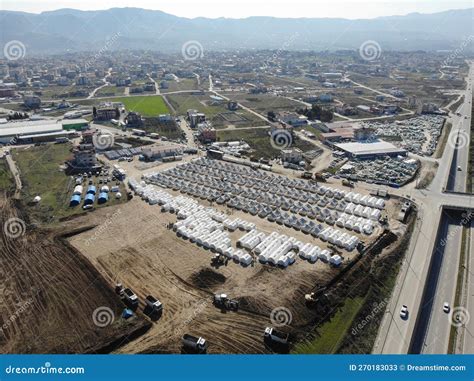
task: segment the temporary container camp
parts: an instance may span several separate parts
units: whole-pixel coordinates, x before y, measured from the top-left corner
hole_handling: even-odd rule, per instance
[[[76,206],[81,202],[81,196],[79,195],[74,195],[71,197],[70,204],[71,207]]]
[[[84,205],[89,205],[94,203],[95,199],[95,195],[92,193],[88,193],[85,198],[84,201]]]

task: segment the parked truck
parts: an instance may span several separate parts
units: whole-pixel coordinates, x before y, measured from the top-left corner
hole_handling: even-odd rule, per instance
[[[205,339],[201,337],[196,337],[192,335],[188,334],[184,334],[182,338],[182,343],[183,347],[185,350],[199,353],[205,353],[207,350],[207,343]]]
[[[271,342],[276,343],[282,345],[287,345],[288,341],[289,335],[280,331],[277,331],[275,328],[271,327],[266,327],[265,331],[264,332],[264,340],[268,342]]]
[[[147,295],[145,299],[145,308],[150,314],[153,313],[159,313],[163,310],[163,306],[161,302],[157,299],[150,295]]]
[[[138,305],[138,298],[136,294],[129,288],[125,288],[123,291],[123,295],[126,302],[128,304],[133,307],[139,306]]]

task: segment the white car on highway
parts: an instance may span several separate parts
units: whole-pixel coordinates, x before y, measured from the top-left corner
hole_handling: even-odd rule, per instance
[[[408,315],[408,307],[406,305],[402,305],[402,307],[400,311],[400,317],[403,319],[407,319]]]
[[[445,302],[443,305],[443,310],[445,313],[449,313],[450,312],[450,308],[449,303]]]

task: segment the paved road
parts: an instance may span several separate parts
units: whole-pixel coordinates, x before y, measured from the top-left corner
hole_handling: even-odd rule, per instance
[[[462,345],[461,353],[465,353],[474,354],[474,220],[471,220],[470,235],[468,243],[468,250],[465,252],[468,253],[466,275],[467,273],[467,279],[465,291],[465,303],[464,307],[468,312],[468,320],[461,330]]]
[[[461,189],[466,177],[466,169],[457,172],[457,168],[453,168],[452,161],[456,148],[459,162],[464,165],[463,157],[467,155],[468,147],[448,143],[441,158],[439,168],[433,181],[426,190],[420,190],[412,192],[412,197],[417,203],[419,210],[419,218],[408,250],[383,320],[373,349],[373,353],[407,353],[415,326],[415,321],[418,314],[429,266],[429,260],[433,252],[438,224],[441,218],[441,205],[453,205],[474,208],[474,196],[442,193],[448,182],[451,181],[455,190]],[[470,106],[469,101],[472,97],[472,83],[473,71],[471,66],[466,92],[465,104],[460,107],[461,116],[453,116],[453,128],[449,138],[449,142],[456,142],[455,135],[460,130],[467,134],[470,123]],[[457,270],[455,265],[443,268],[442,277],[456,280]],[[399,318],[399,312],[402,304],[406,304],[410,312],[409,320],[404,321]],[[446,295],[436,295],[435,306],[443,303]],[[437,346],[447,347],[444,342],[447,338],[443,336]],[[450,243],[456,249],[457,238]],[[398,190],[390,193],[403,194],[403,190]],[[452,257],[459,257],[459,248]],[[433,337],[435,333],[428,332],[429,337]],[[440,318],[434,315],[435,320]],[[434,327],[436,323],[430,326]]]
[[[462,228],[459,223],[460,219],[459,211],[456,216],[445,215],[440,226],[440,234],[437,241],[433,259],[433,264],[428,281],[428,292],[424,299],[422,310],[421,319],[425,318],[426,330],[420,329],[420,352],[426,354],[446,354],[448,350],[449,338],[451,327],[449,313],[443,312],[443,304],[447,301],[452,308],[454,306],[457,280],[457,275],[459,267],[462,236]],[[442,244],[444,238],[446,245]]]

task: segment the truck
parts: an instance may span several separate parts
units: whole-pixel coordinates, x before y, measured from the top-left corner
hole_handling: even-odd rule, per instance
[[[342,185],[347,186],[353,188],[354,186],[354,182],[351,181],[347,179],[343,179],[342,181]]]
[[[138,298],[136,294],[129,288],[125,288],[123,291],[123,295],[126,302],[128,304],[133,307],[138,306]]]
[[[150,314],[153,313],[159,313],[163,310],[163,306],[161,302],[157,299],[152,296],[153,295],[147,295],[145,299],[145,308]]]
[[[239,302],[235,300],[230,299],[226,294],[217,294],[213,295],[213,304],[217,307],[224,309],[233,311],[237,311],[239,307]]]
[[[144,136],[146,135],[146,131],[137,129],[132,129],[132,134],[138,136]]]
[[[266,327],[264,333],[264,340],[268,342],[271,342],[282,345],[287,345],[288,341],[289,335],[280,331],[277,331],[275,328],[271,327]]]
[[[205,339],[201,337],[196,337],[192,335],[188,334],[184,334],[181,341],[182,341],[183,348],[188,351],[191,351],[199,353],[206,353],[207,349],[207,343]]]

